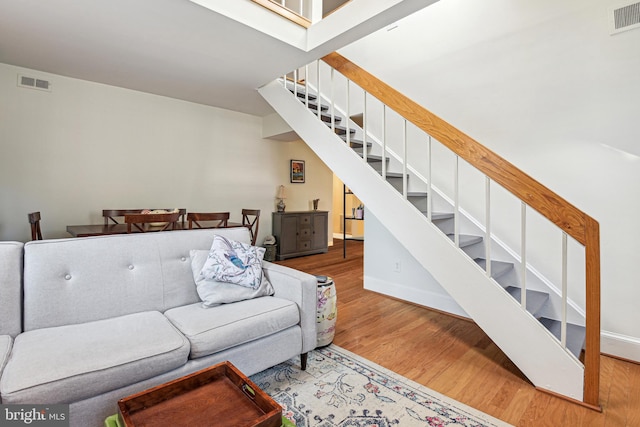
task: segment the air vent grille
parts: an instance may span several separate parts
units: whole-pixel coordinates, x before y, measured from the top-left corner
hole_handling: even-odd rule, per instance
[[[42,90],[47,91],[51,91],[51,82],[47,80],[39,79],[19,74],[18,75],[18,86],[28,88]]]
[[[637,28],[640,28],[640,2],[628,4],[610,10],[609,18],[610,26],[610,33],[613,34]]]

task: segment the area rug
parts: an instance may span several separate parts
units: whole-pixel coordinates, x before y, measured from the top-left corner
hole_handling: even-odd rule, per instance
[[[510,425],[438,393],[332,344],[327,347],[314,350],[310,353],[306,372],[300,370],[299,359],[295,358],[252,376],[251,380],[283,407],[283,416],[299,427],[389,427],[402,426],[459,427],[505,427]]]

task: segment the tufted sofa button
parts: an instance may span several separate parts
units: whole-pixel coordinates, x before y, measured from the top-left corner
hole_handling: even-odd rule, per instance
[[[186,257],[182,256],[181,259],[181,261],[184,261],[182,262],[186,261]]]
[[[129,270],[133,270],[134,268],[134,266],[133,265],[129,265],[128,268]]]
[[[66,274],[64,278],[66,279],[64,280],[69,280],[73,277],[69,274]]]

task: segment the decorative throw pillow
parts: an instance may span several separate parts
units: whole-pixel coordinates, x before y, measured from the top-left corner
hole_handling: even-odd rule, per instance
[[[238,285],[255,289],[260,285],[262,278],[262,261],[265,253],[265,249],[229,239],[215,234],[208,259],[201,272],[202,278],[212,280],[237,284]]]
[[[205,307],[209,307],[224,303],[229,303],[269,295],[273,295],[274,289],[262,271],[262,257],[264,254],[264,248],[254,248],[258,250],[256,255],[260,261],[259,264],[259,273],[252,269],[252,277],[256,278],[257,286],[244,286],[233,283],[220,281],[214,277],[214,273],[217,256],[211,256],[214,254],[215,238],[220,236],[214,236],[214,244],[210,251],[204,250],[193,250],[190,252],[191,258],[191,266],[197,292]],[[241,244],[242,246],[251,248],[249,245]],[[236,263],[243,262],[241,257],[240,261],[235,260]],[[238,251],[236,250],[234,255],[238,256]]]

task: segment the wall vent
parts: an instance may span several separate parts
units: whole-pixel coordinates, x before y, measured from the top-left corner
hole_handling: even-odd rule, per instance
[[[616,34],[625,31],[637,28],[640,28],[640,2],[633,3],[628,3],[609,10],[609,14],[610,34]]]
[[[42,90],[51,92],[51,82],[47,80],[39,79],[19,74],[18,75],[18,86],[28,88]]]

